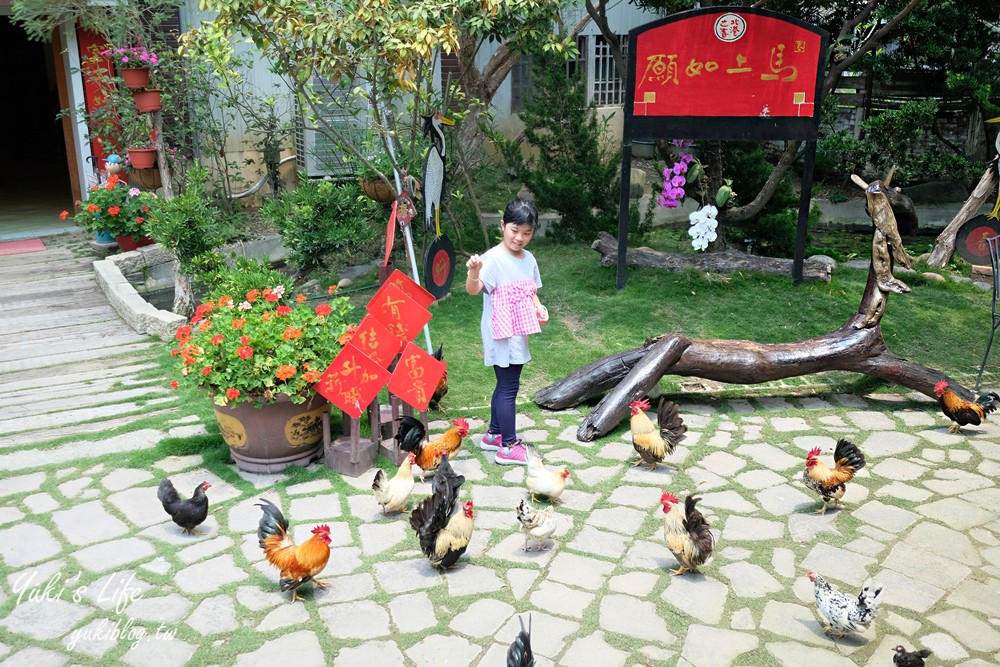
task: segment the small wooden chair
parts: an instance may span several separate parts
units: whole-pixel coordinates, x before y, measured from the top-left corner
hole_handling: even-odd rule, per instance
[[[1000,312],[998,312],[998,298],[1000,298],[1000,235],[987,239],[992,267],[992,282],[993,286],[992,305],[992,325],[989,339],[978,375],[975,387],[975,394],[979,394],[981,379],[989,356],[996,331],[1000,323]]]

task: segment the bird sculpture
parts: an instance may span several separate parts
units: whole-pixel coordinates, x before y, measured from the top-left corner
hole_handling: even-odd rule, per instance
[[[441,236],[439,207],[444,189],[445,173],[446,143],[442,125],[454,126],[454,122],[447,118],[440,112],[436,112],[432,115],[424,117],[423,135],[430,138],[431,145],[426,154],[424,165],[423,180],[424,214],[425,230],[430,230],[433,224],[435,231],[435,239]]]
[[[997,152],[990,164],[994,172],[994,176],[1000,184],[1000,133],[998,133],[994,144]],[[1000,218],[1000,187],[998,187],[998,193],[996,202],[993,209],[988,216],[990,218]],[[996,117],[985,121],[988,123],[1000,123],[1000,117]]]

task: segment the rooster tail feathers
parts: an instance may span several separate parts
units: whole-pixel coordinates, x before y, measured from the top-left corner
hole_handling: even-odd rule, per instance
[[[449,462],[448,455],[445,453],[442,457],[436,473],[432,482],[432,493],[435,494],[439,492],[450,494],[457,498],[458,488],[466,481],[464,476],[456,473]]]
[[[287,533],[288,527],[288,523],[279,508],[267,499],[261,498],[261,502],[254,505],[262,508],[263,514],[260,520],[257,533],[260,547],[265,548],[265,540],[269,537],[277,535],[283,539]]]
[[[838,468],[849,467],[856,471],[862,469],[866,464],[865,457],[855,444],[845,439],[840,439],[837,443],[834,454],[835,466]]]
[[[395,438],[396,442],[403,451],[410,452],[417,452],[425,438],[426,431],[421,421],[410,416],[404,415],[397,420],[397,430]]]
[[[381,469],[377,469],[377,471],[373,481],[372,486],[373,491],[377,491],[383,489],[387,481],[387,477],[385,472]]]
[[[684,439],[687,429],[680,415],[678,406],[673,402],[661,397],[658,405],[657,414],[657,420],[661,437],[668,446],[668,450],[672,452],[677,443]]]
[[[436,360],[441,361],[443,358],[443,344],[439,344],[439,345],[432,355]]]
[[[990,391],[985,393],[976,400],[983,408],[987,414],[996,410],[1000,405],[1000,394],[994,391]]]
[[[531,617],[529,613],[529,622],[526,630],[522,616],[518,616],[521,630],[508,649],[506,667],[533,667],[535,664],[530,644],[531,622]]]
[[[169,478],[163,478],[159,484],[157,496],[166,509],[167,505],[181,501],[179,495]]]

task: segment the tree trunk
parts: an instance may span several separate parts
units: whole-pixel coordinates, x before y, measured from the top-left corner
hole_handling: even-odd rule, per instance
[[[942,268],[949,262],[955,250],[955,243],[958,230],[978,211],[996,186],[994,179],[995,174],[992,167],[988,167],[973,192],[953,219],[937,237],[934,248],[928,259],[928,265],[935,268]]]
[[[628,248],[626,259],[627,265],[673,270],[681,270],[692,268],[707,272],[728,273],[739,271],[753,271],[770,275],[792,276],[793,259],[760,257],[746,254],[733,249],[695,255],[665,253],[643,248]],[[603,230],[592,245],[592,249],[602,254],[601,263],[603,267],[617,266],[617,240]],[[831,268],[827,265],[814,262],[805,262],[803,268],[803,278],[810,281],[829,282],[831,278]]]
[[[189,317],[194,313],[194,296],[191,276],[181,271],[179,267],[175,273],[175,287],[174,302],[172,311],[177,314]]]

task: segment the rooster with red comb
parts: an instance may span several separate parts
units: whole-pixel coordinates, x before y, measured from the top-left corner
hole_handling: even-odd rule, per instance
[[[824,515],[828,505],[832,502],[840,505],[846,490],[846,483],[853,479],[856,472],[866,465],[865,457],[856,445],[845,439],[840,439],[836,445],[834,453],[834,468],[830,469],[819,457],[821,451],[818,447],[809,451],[806,460],[806,467],[802,477],[806,486],[820,495],[823,501],[823,506],[815,512]]]
[[[649,465],[650,470],[655,470],[658,464],[662,462],[665,456],[673,452],[678,442],[684,438],[687,428],[680,416],[677,406],[672,402],[661,398],[657,409],[657,426],[653,424],[644,411],[651,409],[648,400],[638,400],[630,403],[631,416],[630,425],[633,447],[641,458],[633,464],[637,466],[644,462]]]
[[[670,571],[673,576],[681,575],[688,570],[695,570],[707,562],[712,553],[715,539],[710,530],[710,526],[696,506],[700,499],[691,495],[687,496],[683,513],[675,506],[679,505],[679,499],[671,493],[664,493],[661,497],[661,503],[664,514],[664,535],[668,549],[680,565],[679,569]]]

